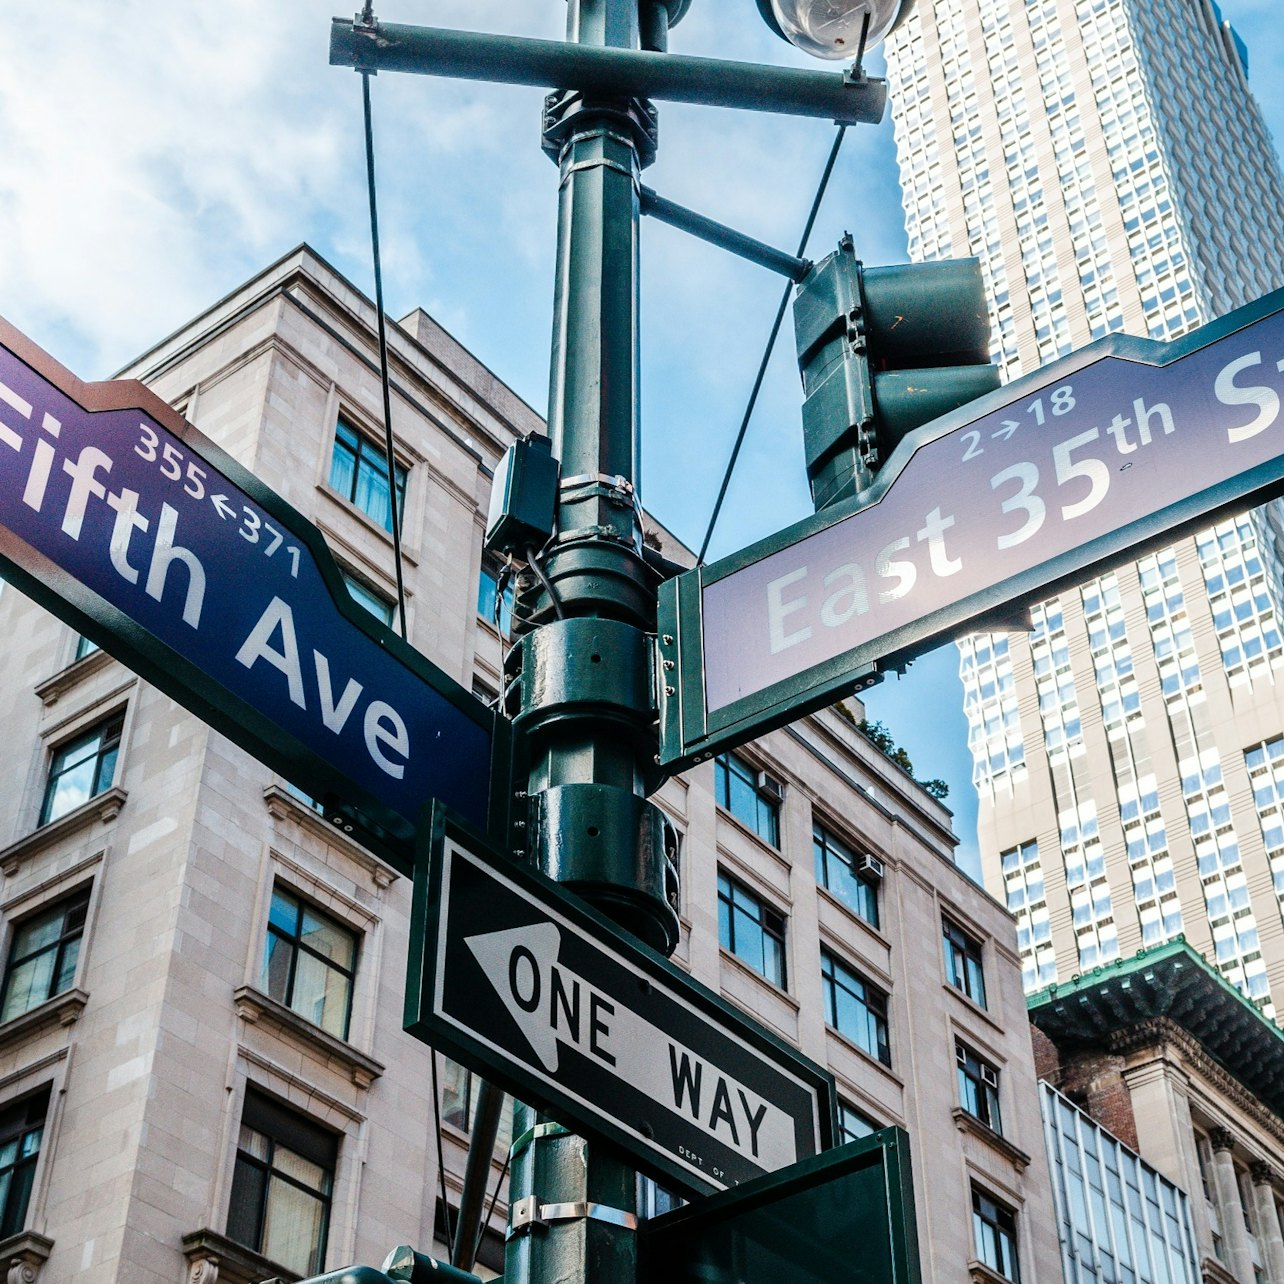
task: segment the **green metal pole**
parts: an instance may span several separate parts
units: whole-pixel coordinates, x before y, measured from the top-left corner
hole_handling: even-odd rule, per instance
[[[676,944],[675,876],[667,861],[659,812],[645,799],[656,755],[649,634],[654,632],[656,578],[644,559],[637,489],[639,478],[638,242],[640,171],[654,153],[654,114],[648,102],[616,94],[563,92],[549,96],[545,114],[545,148],[559,163],[560,181],[549,421],[553,450],[562,468],[555,543],[542,564],[549,587],[531,578],[518,599],[529,629],[511,656],[521,695],[515,723],[529,753],[529,851],[545,872],[574,888],[627,929],[666,953]],[[518,1107],[510,1188],[510,1231],[505,1284],[634,1284],[636,1277],[636,1175],[623,1156]],[[639,0],[568,0],[568,40],[585,46],[636,49],[639,42]]]

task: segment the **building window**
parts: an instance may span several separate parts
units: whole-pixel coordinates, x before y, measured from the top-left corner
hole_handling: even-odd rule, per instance
[[[70,989],[74,980],[86,918],[90,890],[87,886],[62,900],[18,922],[15,927],[4,979],[3,996],[0,1000],[0,1021],[7,1021]]]
[[[891,1065],[887,1015],[888,997],[885,992],[842,964],[826,950],[821,950],[822,985],[827,1023],[884,1065]]]
[[[333,1180],[338,1144],[335,1135],[251,1088],[246,1092],[232,1184],[227,1230],[227,1236],[300,1275],[309,1276],[322,1270],[327,1238]]]
[[[858,855],[821,825],[813,824],[813,846],[816,878],[818,883],[830,891],[859,917],[875,927],[879,927],[879,911],[876,879],[872,874],[871,857]]]
[[[0,1111],[0,1240],[15,1235],[24,1228],[43,1136],[44,1123],[49,1103],[49,1092],[48,1087]]]
[[[337,424],[329,478],[330,487],[388,531],[392,530],[392,513],[389,498],[387,462],[384,450],[370,442],[343,419],[339,419]],[[397,510],[399,519],[403,514],[407,469],[394,463]]]
[[[82,634],[78,636],[74,659],[76,661],[80,660],[100,650],[98,644]]]
[[[974,1186],[972,1194],[974,1241],[976,1255],[981,1262],[1004,1278],[1016,1282],[1020,1279],[1018,1264],[1015,1217],[1014,1213]]]
[[[843,1144],[864,1138],[878,1130],[880,1126],[854,1107],[841,1100],[838,1103],[838,1120],[839,1142]]]
[[[356,934],[278,886],[273,892],[263,963],[263,986],[265,993],[338,1038],[346,1039],[348,1034],[357,944]]]
[[[765,773],[758,771],[733,752],[725,752],[715,759],[715,795],[719,805],[773,846],[779,847],[779,814],[783,791],[782,786]]]
[[[784,941],[785,921],[783,916],[769,907],[739,884],[720,873],[718,884],[719,940],[722,947],[738,957],[779,987],[786,988],[786,975]]]
[[[442,1119],[464,1133],[471,1133],[474,1122],[480,1079],[467,1068],[448,1058],[443,1057],[441,1083]],[[513,1112],[513,1098],[505,1095],[496,1136],[495,1155],[501,1158],[507,1154],[512,1138]]]
[[[393,627],[396,617],[396,607],[394,602],[353,575],[343,570],[342,575],[349,592],[353,599],[377,619],[389,627]]]
[[[486,556],[482,562],[478,582],[477,613],[507,637],[511,630],[514,599],[514,587],[512,579],[498,560]]]
[[[982,1007],[986,1007],[986,1000],[981,943],[947,918],[942,920],[947,981],[953,986]]]
[[[995,1132],[1002,1133],[998,1086],[998,1070],[961,1042],[956,1041],[956,1053],[960,1099],[963,1109]]]
[[[58,746],[53,752],[40,815],[40,825],[44,825],[70,812],[112,786],[123,724],[123,714],[118,713],[82,734]]]

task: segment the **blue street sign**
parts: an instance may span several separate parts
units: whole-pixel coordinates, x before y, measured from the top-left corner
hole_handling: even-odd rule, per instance
[[[660,661],[667,678],[662,694],[662,761],[674,770],[837,700],[947,638],[1011,620],[1025,606],[1226,512],[1278,495],[1284,490],[1284,291],[1279,291],[1169,344],[1112,335],[925,425],[905,437],[867,490],[718,563],[698,568],[661,586]]]
[[[501,776],[507,740],[495,714],[352,600],[318,530],[137,381],[85,385],[0,319],[0,565],[18,586],[303,790],[362,828],[362,838],[408,873],[419,809],[439,798],[481,827],[490,820],[492,775]]]

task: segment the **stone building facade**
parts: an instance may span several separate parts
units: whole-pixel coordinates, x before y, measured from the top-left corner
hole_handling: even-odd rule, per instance
[[[9,586],[0,595],[0,779],[0,949],[0,1260],[23,1281],[236,1284],[275,1275],[287,1280],[356,1261],[374,1264],[401,1242],[445,1255],[442,1207],[458,1205],[474,1084],[401,1030],[411,888],[282,780]],[[1010,913],[955,866],[949,813],[858,733],[856,706],[822,713],[668,782],[657,797],[680,834],[681,938],[674,961],[835,1072],[845,1137],[894,1123],[908,1130],[915,1160],[919,1243],[927,1281],[1020,1279],[1031,1284],[1060,1277],[1021,974]],[[313,252],[301,246],[146,353],[128,369],[319,527],[357,598],[390,621],[395,597],[387,483],[380,481],[381,397],[372,305]],[[513,436],[542,431],[541,418],[421,311],[391,328],[393,406],[410,642],[483,699],[499,692],[504,641],[492,612],[498,571],[481,547],[492,472]],[[501,1270],[506,1208],[501,1187],[478,1269]],[[491,1168],[502,1178],[503,1140]]]
[[[1257,1284],[1284,1280],[1281,1180],[1284,1169],[1284,1035],[1186,943],[1177,940],[1030,996],[1036,1063],[1040,1076],[1175,1186],[1180,1197],[1168,1197],[1174,1209],[1189,1197],[1189,1221],[1199,1273],[1188,1278],[1219,1284]],[[1057,1165],[1062,1180],[1054,1182],[1060,1222],[1069,1224],[1076,1203],[1101,1203],[1110,1196],[1104,1173],[1084,1167],[1065,1178],[1070,1169]],[[1093,1274],[1093,1251],[1068,1254],[1067,1282],[1112,1277]],[[1096,1215],[1104,1243],[1113,1218]],[[1179,1247],[1183,1235],[1174,1231],[1168,1239]]]

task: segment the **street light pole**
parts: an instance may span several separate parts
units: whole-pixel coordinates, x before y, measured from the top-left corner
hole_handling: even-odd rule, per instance
[[[516,642],[505,662],[505,710],[513,719],[519,788],[515,850],[652,948],[670,955],[678,942],[676,858],[662,812],[646,798],[660,783],[657,698],[673,662],[655,658],[657,588],[673,567],[645,549],[640,508],[638,253],[642,169],[655,157],[656,115],[647,95],[754,110],[779,111],[852,123],[881,119],[886,87],[855,68],[837,76],[685,58],[665,54],[668,27],[682,17],[692,0],[569,0],[566,45],[335,19],[330,61],[365,71],[389,69],[563,86],[546,98],[542,142],[561,172],[548,430],[560,473],[553,531],[543,549],[528,548],[515,611]],[[636,1284],[636,1173],[620,1153],[518,1106],[514,1126],[505,1284]],[[833,0],[759,0],[760,8],[806,30],[817,22],[830,31]],[[700,231],[763,260],[764,247],[704,219]],[[914,0],[842,0],[844,10],[896,12]],[[696,216],[666,202],[667,216],[690,226]]]
[[[555,539],[542,561],[543,578],[524,580],[517,611],[529,628],[510,657],[521,700],[514,720],[529,757],[529,846],[538,865],[653,947],[669,954],[677,943],[676,872],[665,853],[663,816],[645,797],[655,780],[655,739],[649,634],[654,634],[657,577],[644,558],[640,503],[638,272],[641,170],[655,155],[655,113],[647,100],[603,91],[558,91],[545,101],[544,147],[559,165],[560,182],[548,431],[561,472]],[[636,1280],[636,1177],[630,1162],[609,1147],[571,1134],[525,1107],[518,1107],[510,1191],[511,1225],[504,1278],[511,1284],[573,1281],[631,1284]],[[569,0],[567,40],[585,46],[635,50],[639,43],[639,0]]]

